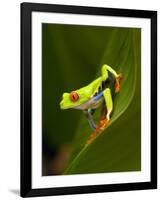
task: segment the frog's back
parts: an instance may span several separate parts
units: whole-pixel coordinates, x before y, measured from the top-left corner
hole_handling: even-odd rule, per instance
[[[91,95],[95,92],[101,83],[102,79],[101,77],[100,77],[96,79],[90,83],[86,86],[83,87],[78,90],[79,94],[84,93]]]

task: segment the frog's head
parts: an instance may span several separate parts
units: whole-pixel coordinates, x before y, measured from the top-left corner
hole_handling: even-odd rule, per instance
[[[73,108],[81,104],[82,103],[81,98],[82,95],[78,93],[80,92],[77,91],[73,91],[69,93],[63,93],[61,102],[60,103],[60,108],[63,109]]]
[[[72,91],[69,93],[63,93],[61,102],[60,103],[60,108],[62,109],[75,108],[88,101],[90,98],[92,94],[91,91],[92,91],[91,87],[87,86],[85,87],[84,87],[80,89],[73,91]]]
[[[97,79],[88,85],[77,90],[73,91],[69,93],[63,93],[61,102],[60,103],[60,107],[61,109],[76,108],[77,110],[77,106],[79,106],[85,103],[93,96],[100,84],[102,79],[98,78],[100,79]]]

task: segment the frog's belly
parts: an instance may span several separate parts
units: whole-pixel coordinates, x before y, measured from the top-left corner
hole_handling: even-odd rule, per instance
[[[84,110],[91,108],[95,109],[99,107],[102,103],[104,100],[103,96],[97,100],[94,98],[93,98],[89,100],[85,103],[81,105],[75,107],[75,109]]]

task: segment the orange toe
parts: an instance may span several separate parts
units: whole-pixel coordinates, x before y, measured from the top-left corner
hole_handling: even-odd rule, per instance
[[[106,117],[105,119],[100,120],[100,123],[99,123],[94,131],[90,136],[86,143],[86,144],[90,144],[96,137],[98,135],[106,128],[109,123],[109,119],[108,121]]]
[[[118,93],[120,90],[120,85],[117,81],[115,84],[115,93]]]
[[[106,117],[105,119],[101,120],[100,123],[100,128],[101,130],[105,128],[106,128],[109,123],[109,119],[108,121]]]
[[[116,79],[115,86],[115,91],[116,93],[120,91],[120,86],[121,88],[120,83],[123,78],[123,75],[121,74],[120,73]]]

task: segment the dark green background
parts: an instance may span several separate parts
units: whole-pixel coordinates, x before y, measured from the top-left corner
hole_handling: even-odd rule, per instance
[[[43,46],[42,51],[43,68],[42,66],[43,105],[43,161],[43,175],[48,175],[64,173],[64,174],[87,173],[109,172],[116,171],[135,171],[141,169],[141,125],[140,118],[141,114],[140,107],[140,75],[141,71],[140,62],[140,43],[141,29],[122,28],[86,26],[70,25],[48,24],[42,24],[42,42]],[[86,148],[84,145],[90,134],[91,130],[86,120],[81,111],[75,110],[61,110],[59,105],[63,92],[69,92],[73,90],[78,89],[86,85],[100,75],[101,66],[105,63],[110,65],[117,71],[123,73],[124,77],[122,84],[121,92],[114,98],[114,111],[111,120],[111,125],[90,145]],[[63,166],[63,170],[58,170],[57,164]]]

